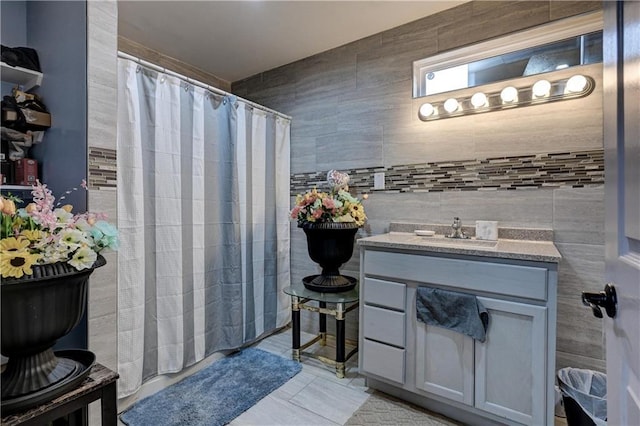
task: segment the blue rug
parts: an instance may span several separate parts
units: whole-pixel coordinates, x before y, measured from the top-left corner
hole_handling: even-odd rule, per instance
[[[177,383],[166,388],[136,403],[119,417],[128,426],[164,426],[175,425],[204,426],[223,425],[231,421],[298,373],[302,369],[299,363],[259,349],[250,348],[226,357]]]

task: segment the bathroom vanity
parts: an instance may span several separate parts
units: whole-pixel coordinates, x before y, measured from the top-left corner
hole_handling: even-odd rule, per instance
[[[360,239],[360,305],[359,360],[360,372],[366,376],[368,386],[399,397],[450,417],[471,424],[503,423],[510,424],[553,425],[555,361],[557,267],[561,256],[551,241],[510,240],[484,241],[474,239],[459,241],[437,237],[423,237],[407,232],[394,232]],[[426,325],[416,319],[416,290],[419,285],[476,295],[489,313],[489,325],[484,343],[444,328]]]

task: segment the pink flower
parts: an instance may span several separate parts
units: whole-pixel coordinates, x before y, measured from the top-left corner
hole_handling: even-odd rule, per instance
[[[335,208],[335,204],[333,199],[331,198],[324,198],[322,201],[323,206],[327,209],[331,210]]]
[[[300,206],[295,206],[291,212],[291,217],[292,219],[296,219],[298,216],[299,212],[301,208]]]
[[[312,216],[316,219],[320,219],[323,213],[322,209],[319,208],[312,212]]]

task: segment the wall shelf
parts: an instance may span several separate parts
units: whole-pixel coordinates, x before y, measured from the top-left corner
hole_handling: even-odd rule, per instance
[[[9,190],[20,191],[27,190],[32,191],[33,187],[29,185],[18,185],[8,184],[4,184],[0,186],[0,190],[5,191],[11,191]]]
[[[11,66],[1,61],[2,81],[18,84],[22,87],[24,91],[28,91],[32,89],[40,86],[42,82],[43,74],[40,72],[16,66],[16,67]]]

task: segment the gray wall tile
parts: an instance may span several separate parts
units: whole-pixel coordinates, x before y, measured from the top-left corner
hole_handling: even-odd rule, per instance
[[[504,1],[476,1],[471,3],[472,9],[472,17],[461,22],[453,22],[438,29],[438,49],[442,51],[473,43],[548,22],[549,18],[549,5],[547,1],[530,1],[526,2]]]
[[[382,32],[382,41],[383,45],[395,45],[410,41],[429,38],[428,42],[433,43],[437,45],[436,41],[432,36],[432,30],[458,23],[463,23],[471,19],[473,11],[473,6],[470,1],[459,6],[445,10],[437,14],[425,17],[398,27]]]
[[[412,62],[437,53],[437,47],[431,40],[436,37],[435,29],[425,34],[425,39],[408,40],[402,43],[384,44],[381,48],[358,54],[357,59],[357,87],[361,89],[364,88],[373,88],[401,81],[412,79]]]
[[[270,85],[288,93],[295,86],[295,99],[275,98],[279,109],[293,116],[291,133],[292,174],[323,172],[333,168],[350,169],[387,167],[421,163],[577,151],[602,150],[601,69],[599,65],[584,68],[596,81],[596,90],[586,98],[513,110],[425,123],[418,120],[417,111],[422,101],[412,99],[411,62],[453,48],[474,43],[561,18],[601,8],[599,2],[528,2],[474,1],[384,32],[364,40],[320,54],[234,84],[233,90],[249,98]],[[498,220],[502,226],[556,228],[556,241],[563,256],[559,279],[558,365],[603,367],[602,324],[592,319],[590,311],[580,305],[579,294],[582,288],[600,290],[603,264],[601,188],[564,190],[454,191],[438,193],[373,193],[364,205],[370,220],[360,234],[369,235],[387,232],[390,221],[410,221],[449,224],[453,216],[461,216],[468,225],[479,219]],[[320,271],[308,257],[303,233],[292,224],[292,281]],[[354,257],[343,267],[344,271],[355,271],[358,259]],[[580,235],[572,231],[572,217],[578,217],[574,226],[590,230]],[[315,332],[315,316],[302,325]],[[589,202],[596,207],[592,211],[583,212]]]
[[[113,1],[87,2],[88,62],[87,66],[88,94],[88,112],[87,116],[88,142],[89,148],[106,148],[112,150],[116,150],[117,88],[117,3]],[[117,300],[117,258],[115,253],[105,253],[108,264],[94,271],[90,279],[88,317],[89,349],[95,353],[98,361],[109,368],[117,371],[117,328],[116,324]],[[88,206],[91,211],[107,213],[111,223],[117,223],[116,195],[115,191],[100,191],[91,189],[88,194]]]
[[[582,1],[576,1],[567,0],[563,1],[551,1],[549,11],[551,20],[559,19],[590,11],[602,10],[602,1],[598,0]]]
[[[383,144],[382,140],[383,134],[381,126],[372,125],[365,128],[346,128],[339,132],[329,135],[317,138],[316,149],[316,165],[320,170],[339,169],[345,169],[359,167],[377,166],[383,162]],[[366,158],[358,157],[362,152],[367,152]]]
[[[603,359],[599,359],[587,357],[571,352],[556,351],[556,370],[566,367],[589,369],[602,372],[606,372],[606,361]]]
[[[558,301],[557,342],[557,350],[562,352],[575,354],[586,357],[597,359],[604,359],[605,354],[602,342],[603,335],[602,326],[602,320],[594,317],[590,309],[581,304],[580,294],[574,297],[569,297],[559,296]]]
[[[222,79],[203,70],[164,54],[121,36],[118,36],[118,49],[126,53],[178,73],[195,80],[203,82],[212,86],[226,91],[230,91],[230,82]]]
[[[564,188],[553,190],[553,219],[554,239],[556,243],[604,244],[604,185],[599,187],[579,188],[568,189]]]
[[[563,258],[562,259],[559,266],[559,276],[558,295],[565,297],[579,297],[582,291],[601,291],[604,286],[604,274],[605,270],[604,259],[604,244],[572,244],[555,242],[556,246]]]
[[[117,351],[114,350],[117,346],[117,334],[113,332],[117,326],[117,313],[111,314],[89,319],[88,323],[90,332],[89,341],[89,349],[96,354],[98,362],[111,369],[117,372]]]
[[[536,227],[549,228],[552,224],[552,212],[553,192],[546,190],[517,190],[513,191],[485,191],[463,192],[442,192],[441,197],[441,219],[447,223],[455,216],[459,216],[464,224],[475,226],[475,220],[497,220],[500,226],[529,227],[536,228]]]

